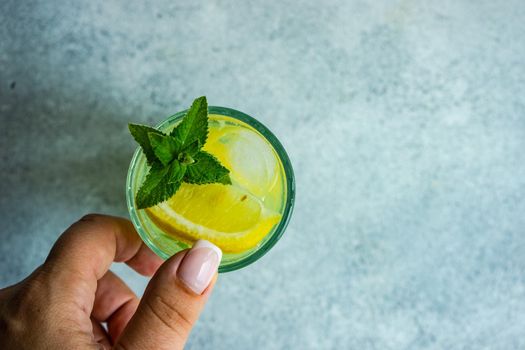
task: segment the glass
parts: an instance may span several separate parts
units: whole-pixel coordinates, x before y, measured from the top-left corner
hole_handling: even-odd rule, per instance
[[[230,117],[245,123],[257,131],[272,147],[280,161],[284,172],[284,192],[285,196],[281,219],[255,247],[244,252],[232,254],[224,254],[218,272],[226,272],[242,268],[256,261],[273,247],[283,234],[290,219],[294,204],[295,190],[295,181],[291,163],[283,147],[276,137],[262,124],[255,119],[239,111],[225,107],[209,106],[209,115],[216,115]],[[128,171],[126,188],[127,204],[131,219],[142,240],[159,256],[166,259],[180,251],[189,248],[187,244],[168,234],[156,226],[144,210],[137,210],[134,201],[134,197],[146,175],[148,168],[145,157],[139,147],[134,154]],[[157,129],[167,132],[177,125],[187,112],[187,110],[177,113],[159,124]]]

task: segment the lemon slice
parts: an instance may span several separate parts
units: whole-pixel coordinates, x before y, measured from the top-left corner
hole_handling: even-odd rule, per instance
[[[270,231],[274,225],[279,222],[281,215],[264,207],[261,201],[249,192],[236,186],[218,184],[196,185],[183,183],[175,195],[168,200],[146,210],[149,217],[164,231],[187,243],[191,243],[199,239],[205,239],[217,245],[224,253],[239,253],[255,247]]]

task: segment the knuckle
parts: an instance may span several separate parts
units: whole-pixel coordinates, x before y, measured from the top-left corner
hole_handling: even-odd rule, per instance
[[[105,215],[96,213],[91,213],[84,215],[71,225],[64,233],[57,243],[62,240],[67,241],[72,237],[77,235],[81,232],[83,232],[107,226],[112,227],[112,221],[107,219],[109,218]]]
[[[73,223],[71,225],[64,233],[55,244],[56,245],[61,243],[64,239],[64,237],[67,237],[79,231],[88,229],[99,225],[104,222],[104,215],[95,213],[91,213],[84,215],[79,219]]]
[[[20,321],[19,313],[16,307],[12,306],[16,302],[15,300],[18,296],[16,292],[16,294],[7,299],[2,301],[2,305],[0,305],[1,310],[0,317],[0,334],[12,336],[19,334],[22,329],[22,324]]]
[[[29,279],[13,287],[13,290],[2,301],[0,316],[0,331],[10,335],[23,334],[28,325],[32,324],[34,320],[39,319],[45,311],[44,308],[46,306],[41,304],[42,283],[38,273]]]
[[[177,306],[172,304],[160,295],[156,295],[146,299],[145,303],[147,307],[156,318],[177,334],[183,338],[188,335],[193,325],[193,323],[185,312],[180,310]]]
[[[9,304],[11,311],[17,314],[26,314],[32,311],[40,311],[40,309],[37,305],[40,300],[42,295],[46,290],[43,284],[43,277],[39,274],[30,280],[23,283],[17,291],[12,296]]]
[[[103,215],[95,213],[90,213],[85,215],[80,218],[79,222],[98,222],[102,220],[103,219]]]

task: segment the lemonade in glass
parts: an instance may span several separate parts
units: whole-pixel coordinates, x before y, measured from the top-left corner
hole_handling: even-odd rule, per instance
[[[184,182],[172,197],[154,206],[139,210],[134,199],[150,168],[143,152],[139,147],[132,158],[127,178],[127,203],[132,221],[142,239],[156,253],[165,260],[179,251],[190,247],[197,239],[206,239],[221,248],[223,256],[218,272],[225,272],[241,268],[255,261],[268,251],[281,237],[289,221],[293,206],[295,189],[292,166],[284,148],[273,134],[257,120],[241,112],[229,108],[209,106],[208,111],[208,137],[202,149],[216,157],[230,172],[231,184],[214,183],[198,185]],[[157,129],[168,134],[186,116],[187,110],[173,115],[158,125]]]

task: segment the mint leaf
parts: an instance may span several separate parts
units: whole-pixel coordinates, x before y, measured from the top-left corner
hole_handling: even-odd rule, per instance
[[[151,145],[150,140],[148,134],[151,133],[161,135],[165,135],[161,131],[144,125],[133,124],[129,123],[128,126],[130,132],[134,138],[140,145],[146,157],[148,164],[151,165],[157,160],[155,153]]]
[[[150,141],[151,146],[155,155],[160,161],[165,166],[169,164],[176,156],[180,150],[180,144],[177,139],[170,136],[161,135],[154,133],[148,133],[148,137]]]
[[[182,120],[169,135],[148,126],[133,124],[129,124],[129,130],[142,149],[150,166],[150,170],[136,195],[136,204],[138,209],[143,209],[151,207],[172,197],[183,183],[202,184],[214,183],[231,184],[228,170],[212,155],[201,150],[207,140],[208,130],[208,109],[206,97],[202,96],[196,99]]]
[[[195,161],[193,157],[190,154],[184,152],[180,153],[177,159],[181,164],[186,165],[191,165],[196,162]]]
[[[201,143],[197,140],[189,145],[183,149],[183,153],[184,152],[192,156],[194,156],[202,147]]]
[[[205,95],[194,100],[192,105],[180,124],[172,131],[170,135],[178,140],[183,148],[184,148],[196,141],[198,141],[202,147],[206,142],[208,131],[208,116],[207,101]]]
[[[176,161],[175,160],[172,164],[171,174],[170,172],[169,177],[168,183],[176,184],[182,182],[183,176],[184,176],[187,169],[186,165],[180,163]]]
[[[165,167],[158,163],[155,163],[151,168],[146,178],[137,194],[136,199],[137,209],[143,209],[153,206],[168,199],[175,194],[181,184],[181,179],[184,175],[185,169],[176,162],[173,162],[170,166]]]
[[[182,181],[194,184],[201,184],[214,183],[231,184],[231,180],[229,176],[229,170],[220,164],[220,162],[212,155],[203,151],[199,151],[194,157],[195,163],[188,166]]]

